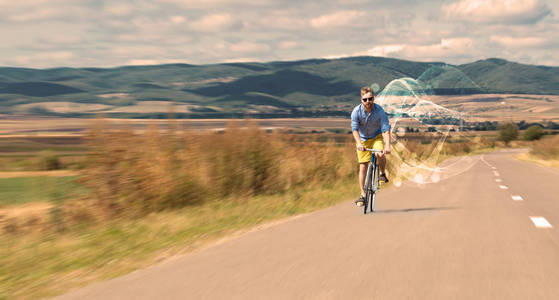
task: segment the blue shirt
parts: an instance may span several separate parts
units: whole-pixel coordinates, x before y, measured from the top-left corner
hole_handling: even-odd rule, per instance
[[[361,140],[363,141],[374,138],[379,134],[391,130],[387,115],[380,105],[374,104],[371,113],[367,113],[363,104],[360,104],[354,108],[351,114],[351,125],[352,131],[358,130]]]

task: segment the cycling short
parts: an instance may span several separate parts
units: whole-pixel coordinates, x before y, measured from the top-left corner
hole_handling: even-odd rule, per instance
[[[367,141],[362,141],[363,144],[366,148],[378,150],[382,150],[384,149],[384,145],[383,141],[382,134],[378,134],[375,138],[366,140]],[[366,163],[370,162],[372,153],[369,151],[361,151],[357,150],[357,154],[359,163]]]

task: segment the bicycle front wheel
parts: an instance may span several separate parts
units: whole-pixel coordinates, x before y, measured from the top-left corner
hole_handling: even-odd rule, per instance
[[[370,210],[370,212],[374,212],[375,201],[376,197],[376,192],[372,191],[371,190],[370,202],[370,206],[369,204]]]
[[[364,206],[364,215],[365,213],[366,215],[369,202],[370,196],[373,191],[372,192],[373,174],[373,165],[369,164],[366,175],[365,180],[364,189],[366,193],[365,197]]]

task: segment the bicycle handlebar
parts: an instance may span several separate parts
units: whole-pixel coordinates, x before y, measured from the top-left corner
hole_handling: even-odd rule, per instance
[[[382,150],[377,150],[373,149],[365,148],[365,151],[369,151],[375,153],[381,153],[384,151]]]

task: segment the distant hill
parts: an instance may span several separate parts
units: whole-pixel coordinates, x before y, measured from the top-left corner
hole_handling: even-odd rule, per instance
[[[424,91],[437,95],[457,95],[486,93],[559,94],[559,67],[525,65],[494,58],[461,65],[448,65],[441,62],[417,62],[381,57],[352,57],[339,59],[316,59],[296,61],[261,63],[234,63],[207,65],[174,64],[147,66],[128,66],[113,68],[56,68],[43,70],[24,68],[0,68],[0,108],[3,114],[36,114],[85,117],[98,113],[116,117],[163,117],[172,101],[179,109],[174,112],[180,117],[234,117],[249,114],[262,117],[271,116],[334,115],[341,113],[347,114],[347,109],[357,102],[360,87],[374,84],[384,89],[392,80],[407,77],[416,79]]]

